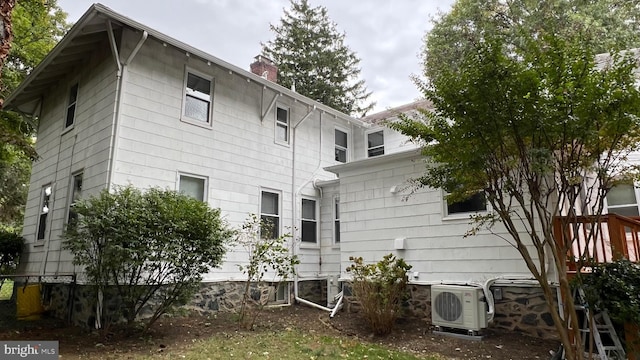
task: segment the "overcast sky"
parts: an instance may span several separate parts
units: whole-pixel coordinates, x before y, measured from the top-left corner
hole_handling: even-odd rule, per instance
[[[327,7],[330,19],[337,23],[338,30],[346,33],[346,43],[361,60],[362,77],[377,104],[374,112],[405,104],[417,99],[421,96],[408,76],[421,73],[418,55],[423,43],[423,36],[431,26],[430,19],[439,11],[449,11],[454,0],[308,0],[312,7],[320,5]],[[261,52],[260,43],[273,39],[273,34],[269,29],[269,24],[278,24],[284,9],[291,7],[288,0],[102,0],[102,4],[117,12],[233,64],[248,70],[250,62]],[[58,4],[68,15],[68,21],[75,22],[96,0],[58,0]]]

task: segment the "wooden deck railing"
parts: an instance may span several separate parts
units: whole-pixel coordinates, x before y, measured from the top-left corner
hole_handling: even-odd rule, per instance
[[[617,259],[624,258],[636,263],[640,262],[640,217],[627,217],[615,214],[606,214],[597,218],[593,216],[581,216],[570,218],[557,216],[554,220],[554,233],[556,242],[560,249],[567,249],[567,271],[575,272],[595,264],[610,262]]]

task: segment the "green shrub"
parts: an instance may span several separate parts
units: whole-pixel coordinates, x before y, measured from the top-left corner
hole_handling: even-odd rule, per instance
[[[391,332],[396,319],[399,315],[401,310],[401,303],[406,294],[406,288],[408,281],[407,272],[412,268],[401,258],[396,258],[392,253],[384,256],[382,260],[375,264],[364,264],[362,257],[354,258],[348,258],[353,262],[345,271],[352,273],[352,288],[355,296],[361,304],[363,314],[375,335],[385,335]]]
[[[602,309],[606,309],[610,317],[614,320],[621,323],[629,322],[635,324],[640,324],[640,266],[625,259],[621,259],[614,262],[595,265],[591,274],[581,276],[583,286],[587,300],[592,306],[596,306]]]
[[[95,197],[80,201],[74,205],[78,216],[76,222],[68,227],[64,233],[65,245],[74,255],[74,264],[83,266],[88,280],[101,291],[115,288],[123,308],[123,315],[131,326],[143,309],[150,308],[153,315],[147,320],[147,328],[163,314],[189,301],[198,288],[203,275],[212,267],[218,267],[225,252],[225,242],[233,237],[233,233],[221,218],[219,209],[210,209],[207,204],[174,191],[153,189],[143,192],[130,186],[117,188],[111,193],[105,190]]]
[[[17,267],[24,245],[24,238],[20,235],[12,231],[0,229],[0,274],[2,275],[13,274]]]
[[[244,247],[249,255],[249,262],[245,265],[238,265],[239,270],[247,277],[244,290],[241,308],[239,314],[239,320],[245,328],[252,329],[256,319],[267,303],[260,294],[256,300],[252,295],[252,290],[263,285],[263,278],[269,272],[273,273],[274,277],[278,280],[275,289],[284,281],[295,274],[295,266],[300,263],[297,257],[291,253],[289,243],[291,234],[284,234],[278,237],[268,236],[274,234],[273,225],[260,220],[255,214],[251,214],[235,237],[235,243]]]

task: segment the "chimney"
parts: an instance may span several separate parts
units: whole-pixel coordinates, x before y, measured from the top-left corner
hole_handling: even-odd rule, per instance
[[[255,74],[272,82],[277,83],[277,67],[274,62],[267,58],[261,55],[259,55],[254,58],[257,60],[250,65],[250,71]]]

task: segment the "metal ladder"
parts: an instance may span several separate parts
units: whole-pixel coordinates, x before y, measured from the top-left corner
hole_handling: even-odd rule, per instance
[[[580,330],[582,337],[582,343],[587,344],[590,339],[588,335],[592,335],[598,354],[599,360],[606,360],[617,359],[622,360],[626,359],[625,351],[608,314],[606,309],[590,308],[586,301],[586,297],[582,288],[577,288],[574,294],[575,303],[577,311],[583,311],[584,316]],[[609,337],[611,343],[605,344],[602,339],[603,334]],[[591,332],[592,327],[595,331]]]

